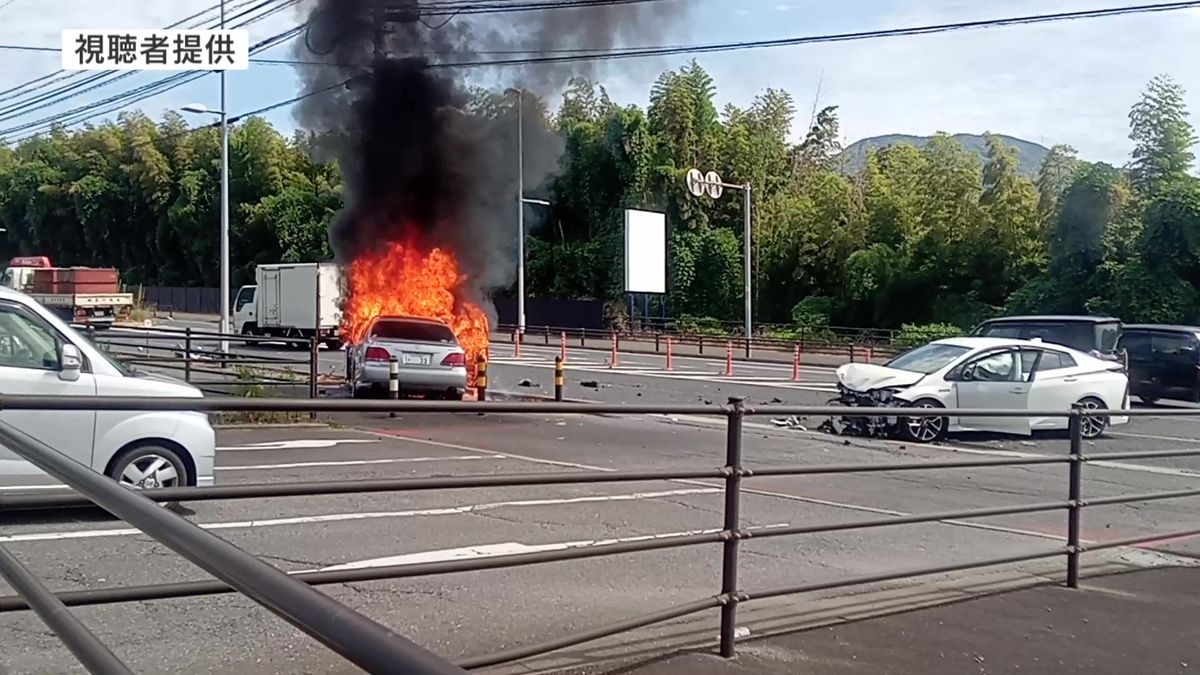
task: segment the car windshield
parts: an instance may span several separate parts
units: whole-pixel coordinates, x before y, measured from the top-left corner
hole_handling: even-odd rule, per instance
[[[448,327],[442,324],[420,321],[413,321],[398,319],[379,320],[371,329],[371,337],[378,339],[455,344],[455,337]]]
[[[886,363],[885,367],[919,373],[928,374],[938,371],[970,351],[970,348],[948,344],[931,343],[909,351]]]

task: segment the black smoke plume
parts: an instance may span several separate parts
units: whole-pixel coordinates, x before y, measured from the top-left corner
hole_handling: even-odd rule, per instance
[[[582,0],[594,6],[515,12],[488,11],[506,3],[484,0],[474,3],[437,0],[310,0],[305,7],[309,28],[296,53],[305,91],[331,90],[305,99],[297,106],[297,122],[313,135],[315,147],[328,159],[337,159],[343,176],[345,207],[330,227],[330,241],[337,261],[346,263],[384,243],[417,241],[422,247],[440,246],[452,250],[470,281],[469,292],[491,312],[490,292],[513,283],[516,265],[517,92],[486,106],[474,106],[472,83],[488,85],[493,91],[522,90],[525,195],[536,196],[555,170],[564,144],[548,125],[537,96],[553,96],[574,76],[594,77],[595,62],[576,62],[477,68],[454,67],[450,64],[565,54],[581,47],[602,49],[647,43],[692,0]],[[475,6],[477,13],[451,17],[449,9]],[[541,217],[532,209],[526,211],[527,227]],[[508,0],[509,7],[530,4],[527,0]],[[581,0],[554,0],[579,5]]]

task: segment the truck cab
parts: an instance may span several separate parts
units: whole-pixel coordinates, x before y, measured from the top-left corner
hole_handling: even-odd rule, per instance
[[[256,299],[257,285],[247,285],[241,287],[235,297],[233,313],[234,322],[233,329],[235,333],[246,335],[252,335],[257,333],[258,324]]]
[[[53,267],[50,260],[47,256],[19,256],[11,259],[0,280],[0,285],[17,291],[27,291],[32,287],[35,270]]]

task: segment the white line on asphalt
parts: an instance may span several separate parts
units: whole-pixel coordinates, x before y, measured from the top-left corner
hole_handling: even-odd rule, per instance
[[[1187,443],[1194,443],[1200,439],[1194,438],[1185,438],[1169,436],[1162,436],[1136,433],[1107,431],[1105,433],[1108,435],[1127,438],[1158,440]]]
[[[316,449],[325,449],[344,444],[366,444],[378,442],[365,439],[297,439],[244,444],[229,446],[217,446],[216,451],[238,451]]]
[[[216,466],[215,471],[273,470],[284,469],[377,465],[411,463],[445,462],[479,460],[504,460],[509,458],[497,455],[471,455],[467,456],[425,457],[361,460],[315,461],[309,462],[271,464]]]
[[[718,488],[705,488],[576,497],[505,501],[450,507],[395,511],[343,513],[321,515],[211,523],[196,523],[199,528],[211,530],[255,529],[280,526],[382,519],[457,515],[508,508],[573,505],[578,504],[613,502],[628,502],[681,496],[718,494],[723,491]],[[115,528],[58,532],[47,532],[11,535],[0,535],[0,543],[19,542],[87,539],[138,535],[144,533],[134,528]]]
[[[455,560],[486,558],[527,553],[564,550],[576,548],[586,548],[623,543],[629,543],[670,539],[698,535],[720,533],[722,529],[704,529],[599,540],[588,540],[530,545],[517,542],[478,545],[458,548],[425,551],[364,560],[322,567],[319,571],[332,571],[419,564]],[[755,529],[773,529],[787,527],[789,523],[778,523]]]
[[[616,472],[616,469],[584,464],[537,458],[523,455],[411,437],[366,429],[355,430],[369,435],[400,439],[416,443],[474,452],[489,452],[516,460],[527,461],[533,463],[604,472]],[[799,502],[874,514],[901,517],[915,515],[912,513],[849,503],[832,501],[792,494],[747,487],[743,484],[741,492]],[[948,525],[1056,540],[1066,540],[1063,536],[1041,532],[959,520],[944,520],[936,522]],[[669,483],[710,487],[723,492],[723,486],[700,480],[679,479],[664,481]],[[764,428],[775,428],[758,425]]]

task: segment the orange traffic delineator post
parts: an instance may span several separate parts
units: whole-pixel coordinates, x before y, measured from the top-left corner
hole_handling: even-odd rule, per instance
[[[673,368],[673,354],[672,350],[673,344],[672,339],[669,335],[666,339],[666,370],[670,372]]]
[[[520,332],[517,332],[514,342],[514,358],[521,358],[521,344],[523,337]]]
[[[800,350],[799,345],[794,345],[793,358],[792,381],[795,382],[800,380]]]
[[[727,342],[726,361],[724,376],[733,376],[733,348],[732,341]]]
[[[618,355],[617,338],[614,332],[611,337],[611,354],[609,366],[610,369],[616,367],[618,363]]]
[[[565,364],[567,360],[567,339],[566,332],[562,331],[560,337],[560,357],[563,363]]]

